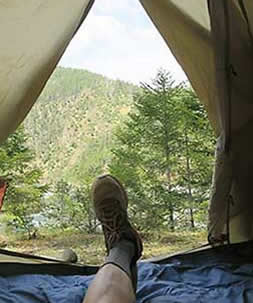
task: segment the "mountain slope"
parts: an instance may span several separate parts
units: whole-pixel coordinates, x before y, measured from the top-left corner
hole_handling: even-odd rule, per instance
[[[83,70],[78,70],[66,68],[57,68],[55,72],[49,81],[38,101],[29,114],[25,122],[25,128],[29,138],[29,145],[34,149],[37,163],[45,172],[45,178],[54,181],[62,178],[75,183],[79,183],[91,170],[100,171],[104,169],[110,158],[110,149],[113,143],[112,133],[115,128],[125,117],[131,107],[133,96],[137,91],[138,87],[118,80],[114,81],[99,75]]]

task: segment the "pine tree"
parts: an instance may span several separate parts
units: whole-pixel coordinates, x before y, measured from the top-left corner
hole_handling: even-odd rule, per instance
[[[8,182],[8,187],[4,209],[6,211],[12,215],[12,219],[9,223],[25,231],[30,239],[34,235],[36,230],[33,215],[41,211],[41,197],[48,187],[40,185],[40,178],[42,174],[41,170],[35,167],[33,163],[34,158],[33,153],[26,145],[27,138],[25,134],[22,125],[18,130],[7,139],[0,147],[0,176]]]
[[[114,157],[110,167],[111,173],[119,177],[126,185],[130,194],[130,213],[140,229],[158,228],[167,225],[171,231],[175,230],[176,225],[194,228],[195,224],[194,214],[200,209],[201,203],[207,199],[208,191],[211,181],[213,153],[214,147],[214,137],[210,127],[204,107],[199,102],[193,91],[189,87],[182,85],[176,85],[171,75],[164,71],[159,71],[152,84],[141,84],[142,91],[136,95],[133,107],[125,124],[116,131],[116,147],[112,150]]]
[[[178,134],[176,108],[175,104],[180,96],[182,87],[180,85],[176,85],[170,74],[162,70],[158,73],[152,84],[141,84],[142,91],[135,96],[135,100],[132,112],[129,115],[129,119],[123,128],[119,129],[116,134],[118,145],[113,151],[115,157],[111,165],[111,172],[121,178],[130,190],[132,203],[132,211],[137,223],[143,222],[143,228],[149,228],[153,226],[162,225],[167,221],[171,230],[175,230],[175,218],[174,214],[175,208],[178,203],[177,195],[173,193],[173,183],[171,179],[176,159],[175,158],[177,147],[177,139]]]

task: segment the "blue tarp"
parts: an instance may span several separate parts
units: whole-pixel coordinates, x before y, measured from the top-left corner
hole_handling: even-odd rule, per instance
[[[238,303],[253,302],[253,264],[228,264],[213,259],[203,258],[201,262],[197,262],[189,256],[188,258],[178,259],[173,259],[167,264],[139,263],[139,282],[137,296],[137,302],[142,303],[159,296],[166,296],[168,299],[168,303],[197,303],[205,302],[212,303]],[[0,277],[0,303],[58,303],[81,303],[90,283],[94,276],[61,276],[39,275],[21,275],[10,277]]]

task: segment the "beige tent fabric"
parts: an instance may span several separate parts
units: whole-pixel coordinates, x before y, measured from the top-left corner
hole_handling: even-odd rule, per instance
[[[13,263],[30,264],[57,264],[59,263],[54,260],[52,261],[48,261],[30,258],[29,259],[24,257],[23,258],[21,257],[11,256],[3,254],[0,254],[0,265],[1,267],[1,263]],[[59,261],[60,263],[60,260]]]
[[[253,239],[253,226],[251,218],[253,214],[253,205],[251,201],[251,191],[253,179],[253,142],[251,138],[253,131],[253,92],[252,88],[253,50],[252,30],[253,26],[253,2],[249,0],[166,0],[139,0],[142,4],[180,64],[188,76],[190,81],[200,98],[207,108],[210,120],[219,136],[216,154],[216,162],[213,181],[209,217],[209,236],[212,241],[220,240],[230,229],[230,241],[235,242]],[[229,228],[225,227],[230,221]],[[210,16],[208,9],[210,4]],[[229,212],[229,219],[226,217]]]
[[[0,56],[0,140],[1,143],[23,120],[40,93],[49,77],[83,18],[86,9],[92,1],[88,0],[10,0],[0,0],[0,35],[1,39]]]
[[[37,256],[35,257],[32,255],[23,256],[13,255],[6,253],[7,254],[0,252],[0,265],[1,267],[1,263],[14,263],[33,264],[57,264],[68,263],[68,259],[67,261],[62,257],[64,256],[54,257],[54,258],[46,256]],[[82,265],[78,263],[74,266],[82,266]],[[72,264],[75,263],[74,261]],[[29,258],[26,257],[29,256]]]
[[[217,87],[218,88],[219,102],[221,106],[223,125],[222,135],[220,141],[224,142],[217,159],[223,159],[223,166],[216,165],[216,175],[223,176],[223,180],[219,177],[215,178],[211,199],[210,212],[210,225],[213,238],[217,238],[218,234],[222,233],[222,223],[225,223],[226,209],[228,208],[229,216],[230,238],[232,242],[253,239],[253,226],[251,218],[253,211],[253,207],[251,199],[251,194],[253,178],[253,161],[252,157],[253,145],[251,138],[253,127],[253,98],[251,73],[253,68],[253,42],[250,31],[250,26],[247,22],[249,10],[244,12],[246,1],[241,1],[241,7],[238,1],[220,1],[210,0],[210,13],[215,54]],[[223,195],[218,194],[223,191]],[[228,199],[230,195],[233,199]]]
[[[253,33],[253,2],[250,0],[243,0],[244,6],[247,13],[250,27],[251,33]]]

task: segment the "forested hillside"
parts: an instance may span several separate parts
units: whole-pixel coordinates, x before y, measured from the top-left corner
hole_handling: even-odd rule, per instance
[[[112,132],[117,125],[122,121],[129,111],[132,102],[133,94],[139,89],[135,86],[118,80],[111,80],[102,76],[83,70],[64,68],[58,67],[52,76],[38,101],[29,114],[25,122],[25,130],[29,137],[28,141],[29,145],[35,152],[35,156],[37,164],[44,172],[44,178],[50,181],[64,179],[77,184],[89,171],[94,170],[98,167],[106,167],[107,163],[110,158],[110,150],[112,146]]]
[[[63,230],[71,229],[91,234],[95,232],[98,224],[93,212],[90,190],[92,182],[96,176],[106,172],[118,177],[126,187],[129,195],[129,216],[140,232],[190,230],[206,228],[209,193],[212,175],[215,139],[207,118],[207,114],[191,87],[182,83],[177,85],[172,74],[163,70],[158,71],[156,77],[148,83],[143,83],[139,87],[119,81],[115,81],[86,71],[62,68],[58,68],[49,81],[40,98],[26,119],[23,127],[19,128],[0,149],[1,174],[11,181],[6,200],[6,210],[12,217],[8,219],[11,224],[24,230],[30,239],[38,231],[34,215],[40,216],[42,225]]]

